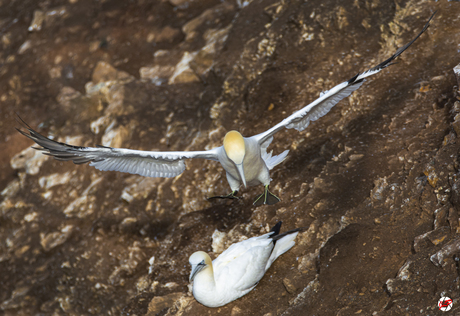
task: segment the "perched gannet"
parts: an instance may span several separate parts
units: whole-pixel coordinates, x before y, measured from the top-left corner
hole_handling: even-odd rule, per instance
[[[299,232],[305,228],[300,228],[280,234],[279,233],[282,222],[278,222],[269,233],[233,244],[212,262],[208,254],[202,251],[195,252],[190,256],[189,261],[192,267],[189,280],[193,282],[193,294],[196,300],[202,304],[209,307],[217,307],[222,306],[243,296],[249,292],[255,287],[274,261],[281,255],[294,246],[294,240]]]
[[[59,160],[71,160],[77,164],[90,162],[90,166],[105,171],[120,171],[150,177],[174,177],[182,173],[185,169],[184,159],[199,158],[214,160],[220,162],[226,172],[227,179],[232,191],[229,195],[221,196],[215,198],[235,198],[242,183],[246,187],[260,184],[264,184],[264,192],[256,198],[253,205],[270,204],[277,203],[280,199],[268,190],[270,180],[269,171],[285,159],[289,151],[285,151],[279,155],[273,155],[266,151],[276,133],[284,128],[302,131],[313,121],[325,115],[333,106],[359,88],[363,83],[365,78],[375,74],[392,64],[391,62],[408,48],[429,26],[434,13],[425,25],[421,32],[410,42],[397,50],[395,54],[375,67],[361,73],[327,91],[321,93],[318,99],[294,113],[275,126],[260,134],[249,137],[243,137],[238,131],[231,131],[226,134],[223,141],[223,146],[206,151],[179,151],[163,152],[113,148],[101,146],[95,147],[80,147],[54,141],[40,134],[32,129],[26,124],[28,132],[18,131],[30,138],[43,148],[39,149]]]

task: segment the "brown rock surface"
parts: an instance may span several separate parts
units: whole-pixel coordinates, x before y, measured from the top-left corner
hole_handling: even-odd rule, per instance
[[[455,299],[452,314],[460,313],[459,246],[460,169],[459,164],[460,96],[453,68],[459,63],[458,2],[401,1],[394,3],[375,1],[182,1],[62,0],[42,1],[0,1],[0,142],[0,315],[350,315],[437,315],[437,301],[443,294]],[[211,161],[189,161],[183,175],[170,179],[149,179],[122,173],[100,172],[91,167],[59,162],[27,150],[33,144],[16,132],[15,112],[39,131],[58,140],[85,146],[103,143],[143,150],[200,150],[220,145],[225,132],[236,128],[246,136],[262,132],[315,98],[322,92],[385,59],[417,33],[434,10],[439,10],[428,31],[392,66],[373,77],[356,92],[302,133],[292,130],[280,132],[271,147],[276,154],[290,148],[289,158],[272,172],[272,191],[282,198],[275,206],[252,207],[252,201],[262,187],[243,189],[241,201],[206,201],[207,196],[229,192],[223,168]],[[189,255],[198,250],[219,252],[230,243],[260,234],[280,219],[285,230],[305,225],[310,228],[298,236],[296,246],[276,261],[255,289],[243,298],[217,309],[209,309],[196,302],[188,291]]]

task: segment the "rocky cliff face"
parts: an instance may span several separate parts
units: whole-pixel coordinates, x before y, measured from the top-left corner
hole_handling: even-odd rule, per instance
[[[137,315],[390,315],[437,314],[437,301],[444,294],[454,299],[454,310],[459,310],[459,228],[460,186],[458,157],[460,128],[459,84],[452,69],[459,63],[458,3],[414,1],[393,2],[367,1],[213,1],[116,1],[56,0],[12,2],[0,1],[0,102],[2,151],[0,155],[0,309],[4,315],[54,314]],[[241,201],[207,201],[205,197],[230,192],[221,166],[211,161],[189,161],[185,173],[173,179],[151,178],[99,170],[56,161],[30,148],[31,142],[16,132],[15,112],[43,134],[75,145],[92,146],[96,144],[145,150],[200,150],[220,146],[226,132],[235,128],[247,136],[260,133],[318,97],[319,93],[384,60],[418,33],[433,11],[439,10],[428,31],[400,57],[399,62],[369,80],[360,89],[303,132],[292,130],[279,132],[270,148],[276,153],[290,149],[288,159],[272,171],[272,189],[282,200],[274,206],[252,207],[253,198],[263,190],[260,186],[243,189]],[[285,230],[305,225],[309,229],[298,236],[296,246],[277,260],[255,289],[246,296],[219,309],[208,309],[195,301],[188,288],[189,255],[201,249],[215,257],[231,243],[264,233],[280,219]]]

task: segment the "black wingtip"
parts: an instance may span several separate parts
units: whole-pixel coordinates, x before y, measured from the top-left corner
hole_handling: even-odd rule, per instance
[[[16,115],[15,120],[20,124],[28,129],[31,129],[31,127],[21,118],[17,112],[15,112]]]
[[[15,127],[15,128],[18,132],[24,136],[25,136],[33,140],[34,140],[31,134],[30,135],[30,130],[28,134],[26,131],[22,130],[19,128]]]
[[[112,149],[114,148],[102,145],[96,145],[97,148],[103,148]]]
[[[391,62],[398,57],[400,55],[408,48],[426,31],[430,25],[430,23],[437,11],[435,11],[430,17],[426,23],[425,24],[422,30],[418,33],[416,37],[408,43],[398,49],[395,54],[394,54],[389,58],[378,65],[370,69],[369,71],[374,71],[383,69],[389,66],[395,64]]]
[[[427,22],[427,24],[432,20],[434,16],[438,11],[439,10],[435,10]]]
[[[353,84],[360,74],[361,73],[357,73],[356,75],[347,81],[347,83],[350,84],[348,85]]]
[[[347,81],[347,82],[349,86],[352,85],[358,84],[364,81],[364,79],[362,79],[356,80],[361,73],[359,73],[352,78]]]
[[[25,131],[20,128],[15,127],[16,130],[23,135],[34,141],[35,141],[37,132],[36,132],[21,118],[17,112],[15,113],[16,115],[15,120],[24,128],[27,130]]]
[[[305,231],[309,229],[309,227],[301,227],[288,231],[284,232],[284,233],[273,236],[272,237],[272,238],[274,241],[275,242],[280,239],[286,236],[294,233],[299,232]]]

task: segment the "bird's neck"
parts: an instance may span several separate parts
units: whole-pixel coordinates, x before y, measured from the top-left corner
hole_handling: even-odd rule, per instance
[[[213,291],[217,288],[216,287],[213,270],[212,266],[208,266],[208,267],[196,275],[194,281],[194,290],[197,289],[207,291]]]

